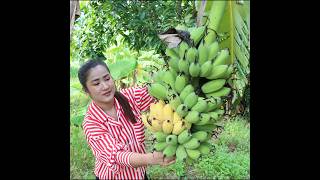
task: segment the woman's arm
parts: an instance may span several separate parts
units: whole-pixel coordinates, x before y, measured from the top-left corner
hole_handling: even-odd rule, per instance
[[[139,153],[133,153],[130,158],[130,160],[129,160],[132,167],[138,167],[150,165],[158,165],[167,166],[171,164],[175,163],[175,158],[164,158],[164,157],[163,153],[159,152],[154,152],[152,153],[141,154]]]

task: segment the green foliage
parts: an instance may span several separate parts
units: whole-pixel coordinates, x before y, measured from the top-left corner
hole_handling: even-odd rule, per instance
[[[221,24],[219,30],[218,30],[220,34],[221,48],[230,48],[231,58],[230,60],[235,70],[232,77],[229,82],[229,83],[233,89],[233,95],[232,99],[233,107],[235,107],[243,100],[244,92],[249,84],[250,64],[250,7],[250,1],[244,1],[241,3],[237,1],[228,1],[224,17],[222,19]]]
[[[93,172],[94,164],[94,158],[92,152],[87,143],[83,132],[82,128],[71,125],[70,130],[70,179],[94,179],[95,177]]]
[[[110,45],[118,43],[116,39],[118,33],[124,37],[123,42],[127,44],[130,48],[139,51],[145,49],[155,49],[157,53],[164,52],[165,46],[158,37],[159,33],[164,31],[171,27],[176,27],[178,24],[189,25],[193,22],[182,18],[180,18],[192,13],[193,9],[192,1],[144,1],[130,0],[104,1],[92,1],[80,4],[81,14],[79,18],[75,22],[71,45],[71,59],[81,60],[91,58],[105,58],[103,52]]]
[[[137,65],[137,61],[134,59],[125,60],[114,62],[116,63],[110,64],[108,65],[110,72],[111,73],[114,80],[117,80],[126,77],[135,69]]]
[[[200,161],[194,164],[197,175],[196,177],[201,179],[210,177],[210,179],[249,179],[249,169],[250,157],[248,153],[241,151],[237,151],[230,153],[226,146],[217,146],[215,152],[210,154],[206,156],[201,157]]]
[[[224,126],[224,131],[220,134],[218,139],[214,143],[215,148],[213,152],[206,156],[203,156],[200,161],[195,164],[195,168],[199,179],[209,177],[213,179],[249,179],[250,173],[250,132],[249,125],[246,120],[239,116],[236,116],[235,118],[228,121]]]
[[[238,150],[245,152],[249,152],[250,146],[250,136],[249,125],[247,122],[247,120],[240,116],[237,116],[227,122],[224,126],[224,131],[219,135],[218,144],[224,146],[230,147],[234,147]]]

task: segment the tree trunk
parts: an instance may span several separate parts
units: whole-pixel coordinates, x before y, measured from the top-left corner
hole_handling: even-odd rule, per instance
[[[197,23],[196,21],[197,26],[201,26],[202,24],[202,17],[203,17],[206,4],[206,0],[202,0],[201,3],[201,5],[199,11],[197,15],[197,21],[196,19]]]
[[[73,28],[74,22],[80,15],[80,9],[79,0],[70,0],[70,38],[71,40],[71,36]]]
[[[177,15],[179,19],[181,19],[182,7],[181,8],[182,0],[178,0],[177,2],[177,6],[176,11],[177,9]]]

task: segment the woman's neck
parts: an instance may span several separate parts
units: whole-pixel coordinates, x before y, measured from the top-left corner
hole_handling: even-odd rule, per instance
[[[112,99],[112,101],[108,103],[106,103],[96,102],[96,103],[104,112],[108,112],[113,110],[112,109],[114,108],[114,99]]]

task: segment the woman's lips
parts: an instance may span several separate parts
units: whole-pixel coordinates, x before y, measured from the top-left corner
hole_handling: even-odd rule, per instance
[[[108,96],[111,94],[111,91],[110,91],[103,93],[103,95]]]

